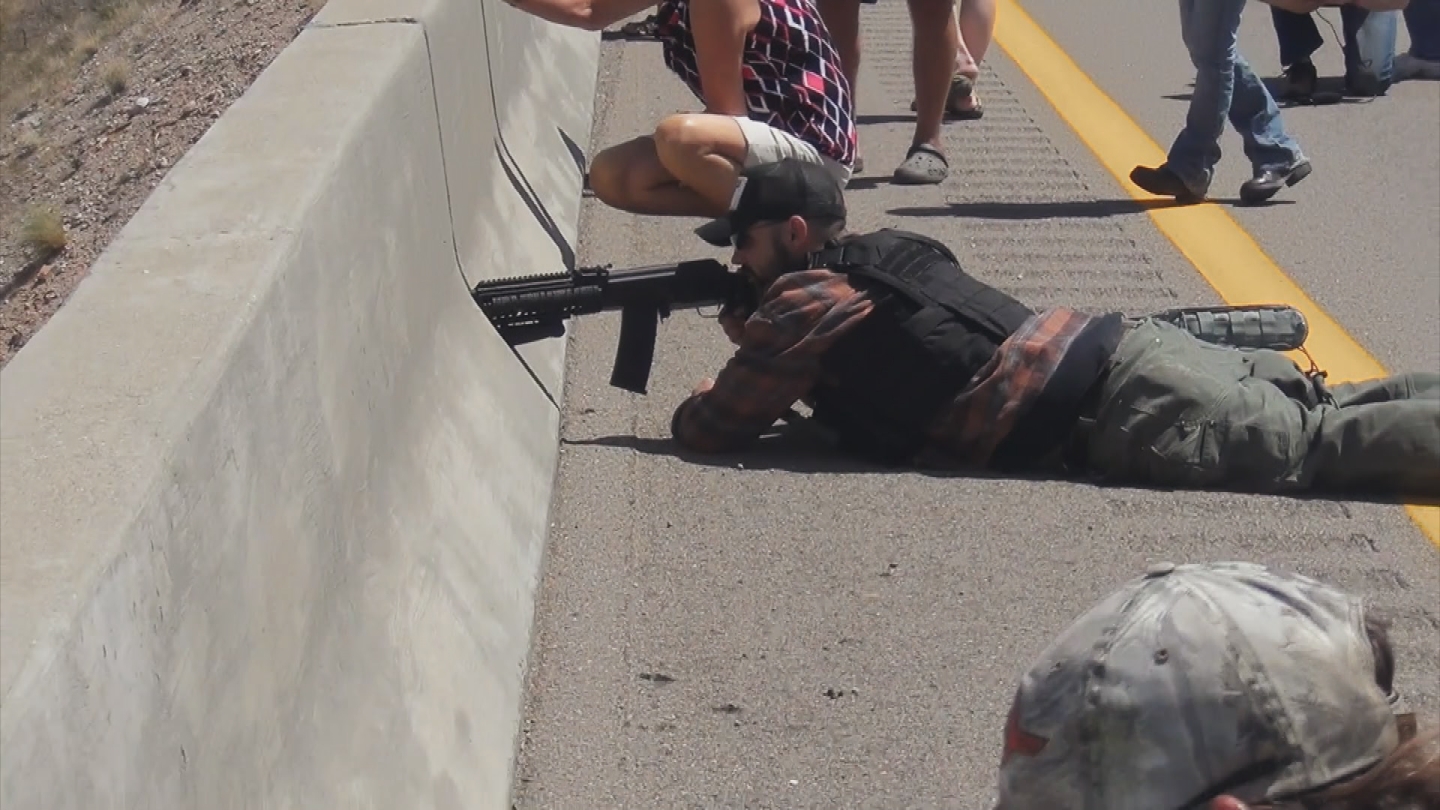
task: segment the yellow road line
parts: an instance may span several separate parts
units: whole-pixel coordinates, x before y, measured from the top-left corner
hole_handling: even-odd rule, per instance
[[[1311,325],[1307,350],[1335,382],[1379,377],[1390,373],[1274,263],[1249,234],[1219,204],[1158,206],[1147,211],[1156,225],[1228,304],[1287,303],[1301,310]],[[995,39],[1105,167],[1137,201],[1159,200],[1133,185],[1127,177],[1135,165],[1160,165],[1166,152],[1058,46],[1014,0],[999,0]],[[1407,505],[1408,513],[1433,544],[1440,548],[1440,506]]]

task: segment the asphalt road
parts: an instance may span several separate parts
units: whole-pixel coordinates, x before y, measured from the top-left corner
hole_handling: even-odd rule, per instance
[[[879,472],[843,462],[798,435],[745,455],[715,459],[678,458],[667,437],[671,410],[700,378],[714,375],[729,353],[718,327],[698,313],[681,312],[662,327],[650,396],[637,398],[607,386],[619,317],[593,316],[575,323],[567,368],[560,480],[541,594],[515,798],[516,808],[984,808],[991,801],[1003,719],[1018,676],[1054,633],[1106,591],[1154,562],[1241,558],[1285,566],[1366,592],[1396,615],[1401,686],[1419,712],[1440,713],[1440,555],[1398,506],[1103,488],[1071,484]],[[851,187],[856,228],[902,225],[945,239],[971,271],[1033,302],[1142,311],[1218,298],[1093,157],[997,45],[979,87],[989,111],[982,121],[947,125],[952,177],[940,187],[897,188],[886,181],[909,141],[909,25],[902,3],[866,7],[867,50],[860,95],[866,173]],[[1387,99],[1286,113],[1319,169],[1282,204],[1234,214],[1271,256],[1390,368],[1435,367],[1440,356],[1438,86],[1398,85]],[[1100,13],[1058,0],[1031,0],[1025,5],[1082,67],[1163,146],[1180,124],[1189,78],[1170,5],[1117,0]],[[606,43],[592,150],[631,136],[669,110],[693,108],[681,84],[664,74],[654,42]],[[699,221],[630,217],[591,202],[582,213],[581,263],[641,264],[716,253],[689,233]],[[1275,60],[1267,19],[1249,11],[1243,48],[1267,75]],[[1245,170],[1232,136],[1219,184],[1237,189]],[[1332,44],[1322,56],[1322,71],[1339,63]]]
[[[1269,255],[1382,363],[1393,369],[1440,368],[1440,145],[1440,85],[1434,82],[1401,82],[1380,99],[1351,98],[1338,105],[1285,107],[1282,120],[1314,162],[1315,172],[1300,185],[1281,194],[1275,204],[1259,208],[1232,207],[1231,213]],[[1024,0],[1023,6],[1067,52],[1160,145],[1167,148],[1183,122],[1194,73],[1179,43],[1174,2],[1107,1],[1106,5],[1125,25],[1101,26],[1092,7],[1060,0]],[[1239,48],[1259,74],[1267,78],[1279,75],[1278,53],[1268,7],[1254,1],[1246,7]],[[1343,72],[1338,9],[1319,11],[1318,29],[1326,43],[1315,56],[1323,87],[1338,90]],[[1249,172],[1237,133],[1229,129],[1222,141],[1224,153],[1213,193],[1232,198]],[[1403,23],[1399,32],[1399,49],[1409,46]],[[1008,66],[996,63],[1003,76]]]

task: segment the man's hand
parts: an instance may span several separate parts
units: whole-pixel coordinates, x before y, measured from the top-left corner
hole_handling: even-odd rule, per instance
[[[704,378],[698,383],[692,391],[692,396],[695,396],[709,392],[713,387],[715,381],[711,378]]]
[[[735,345],[739,346],[744,330],[744,325],[747,319],[744,314],[726,308],[719,313],[718,320],[727,338]]]

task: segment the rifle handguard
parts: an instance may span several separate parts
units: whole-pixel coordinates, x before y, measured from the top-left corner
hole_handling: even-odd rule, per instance
[[[472,287],[472,298],[503,337],[510,341],[537,327],[557,327],[574,316],[617,310],[621,312],[619,339],[611,380],[613,386],[639,394],[646,394],[659,322],[668,317],[673,309],[712,305],[753,307],[757,295],[747,280],[716,259],[699,259],[615,270],[608,265],[583,267],[573,272],[487,280]]]
[[[580,268],[573,273],[542,274],[493,280],[478,284],[471,290],[472,297],[495,327],[503,331],[523,326],[564,321],[574,316],[598,312],[605,308],[604,288],[609,276],[609,269],[606,265]]]

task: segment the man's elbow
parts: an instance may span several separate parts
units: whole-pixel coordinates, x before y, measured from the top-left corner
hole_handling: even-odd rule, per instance
[[[689,420],[693,417],[686,412],[694,398],[678,407],[671,419],[671,438],[678,448],[688,453],[700,455],[711,455],[737,451],[745,448],[750,442],[724,435],[715,431],[696,429]]]
[[[707,455],[721,453],[728,449],[713,436],[693,429],[685,423],[685,418],[683,414],[677,413],[671,424],[671,438],[679,450],[692,454]]]
[[[760,440],[760,435],[729,430],[707,429],[698,429],[678,421],[672,424],[671,438],[681,450],[694,455],[715,455],[742,452],[750,449]]]

